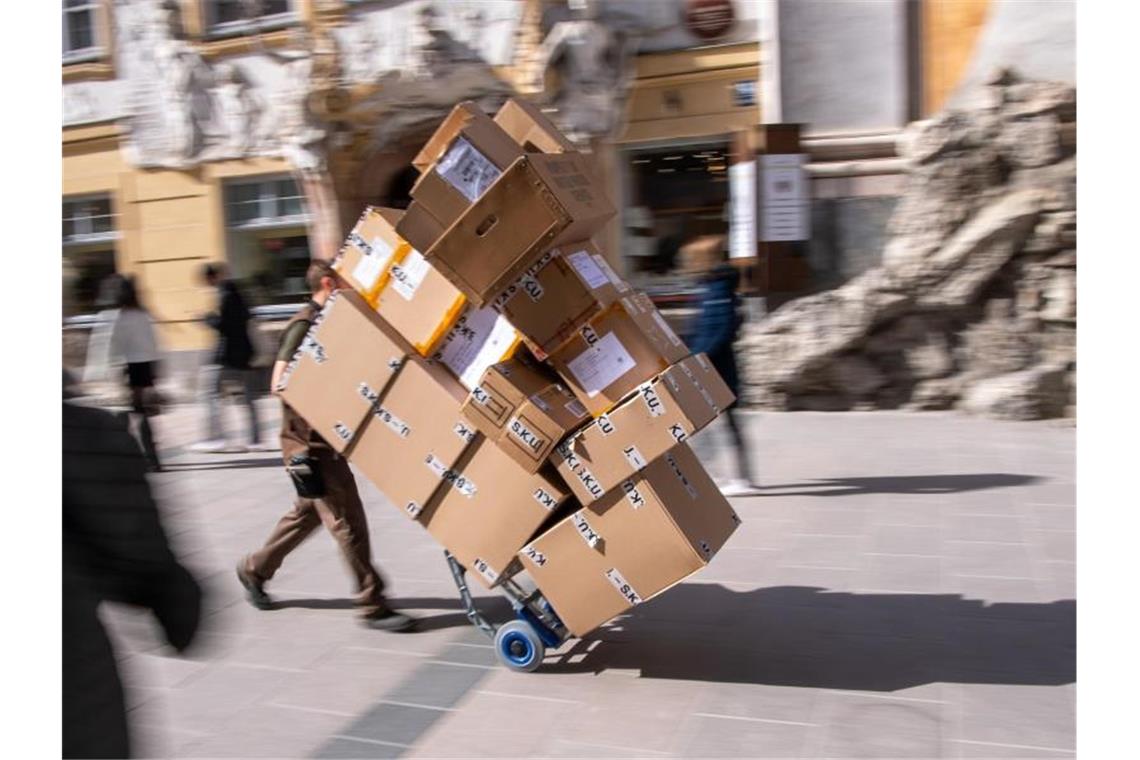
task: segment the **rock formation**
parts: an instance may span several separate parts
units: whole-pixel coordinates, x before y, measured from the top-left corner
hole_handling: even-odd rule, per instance
[[[971,111],[953,111],[911,126],[900,139],[899,152],[908,162],[907,187],[892,218],[881,265],[832,290],[791,301],[745,330],[737,347],[745,370],[744,401],[764,408],[825,410],[864,408],[961,409],[1005,419],[1035,419],[1072,414],[1074,399],[1076,309],[1075,89],[1059,83],[1021,81],[1012,71],[1002,70],[987,83],[987,105]]]

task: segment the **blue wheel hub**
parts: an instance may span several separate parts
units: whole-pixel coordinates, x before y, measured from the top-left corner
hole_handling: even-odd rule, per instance
[[[513,663],[519,666],[525,666],[531,663],[535,657],[535,649],[531,641],[524,635],[516,631],[511,631],[504,636],[500,645],[503,655]]]

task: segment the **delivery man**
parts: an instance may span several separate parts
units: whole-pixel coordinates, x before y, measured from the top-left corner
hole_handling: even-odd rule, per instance
[[[272,601],[264,589],[286,556],[322,523],[336,539],[356,581],[359,593],[356,603],[362,608],[364,625],[384,631],[406,631],[414,627],[415,619],[390,609],[383,595],[384,582],[371,562],[368,524],[360,497],[347,461],[337,453],[287,405],[282,403],[281,443],[284,460],[298,493],[293,509],[282,517],[263,547],[245,558],[237,567],[237,576],[247,592],[250,603],[261,610],[271,608]],[[306,276],[312,295],[311,300],[287,323],[273,369],[271,385],[275,394],[284,370],[300,346],[309,328],[332,293],[343,285],[328,262],[317,260],[310,265]]]

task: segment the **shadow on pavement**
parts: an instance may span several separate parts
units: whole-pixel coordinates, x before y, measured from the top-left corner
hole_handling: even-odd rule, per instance
[[[829,478],[797,483],[760,486],[763,492],[776,491],[780,492],[762,494],[773,496],[846,496],[866,494],[943,494],[1027,485],[1043,480],[1036,476],[996,473],[917,476]],[[804,489],[790,491],[784,489]]]
[[[262,458],[237,460],[233,459],[222,462],[215,461],[207,462],[195,462],[173,463],[163,462],[163,469],[169,472],[185,472],[196,471],[241,469],[271,467],[283,467],[281,457]]]
[[[409,613],[418,618],[417,630],[425,631],[470,625],[459,599],[394,597],[389,601],[395,609]],[[292,608],[312,609],[319,610],[326,609],[337,610],[352,609],[356,606],[352,599],[340,598],[336,599],[324,598],[302,598],[298,599],[277,599],[271,611]],[[514,614],[505,598],[499,597],[480,597],[475,600],[477,610],[493,623],[499,624],[515,618]],[[456,613],[451,612],[426,616],[415,615],[415,611],[424,609],[433,610],[462,610]]]
[[[955,595],[850,594],[805,587],[778,587],[739,593],[714,584],[682,584],[578,642],[557,658],[549,658],[541,673],[599,673],[609,669],[638,669],[642,677],[869,691],[891,691],[937,682],[1037,685],[1069,684],[1075,681],[1076,602],[989,604]]]

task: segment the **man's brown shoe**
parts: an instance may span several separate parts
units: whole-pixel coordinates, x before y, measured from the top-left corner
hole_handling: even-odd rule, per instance
[[[386,603],[381,602],[377,609],[364,616],[361,620],[366,627],[391,632],[406,632],[415,628],[417,622],[414,618],[392,609]]]

